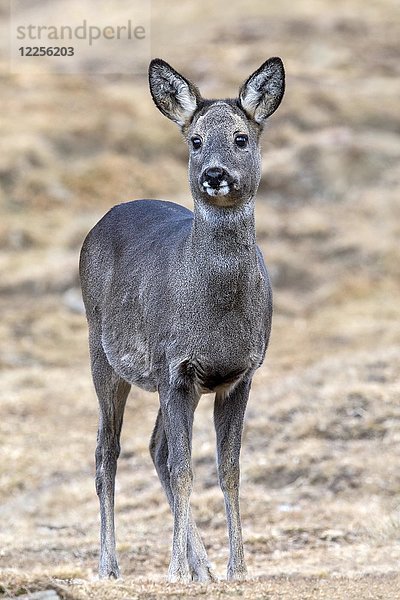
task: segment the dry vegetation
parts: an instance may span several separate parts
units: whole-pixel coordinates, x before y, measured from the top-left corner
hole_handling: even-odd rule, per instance
[[[98,412],[89,374],[85,321],[81,309],[77,272],[78,250],[87,231],[110,205],[137,197],[163,197],[191,205],[186,176],[186,151],[175,128],[158,114],[147,90],[146,78],[8,74],[6,57],[2,60],[0,146],[0,366],[1,370],[0,471],[0,598],[53,588],[63,598],[265,598],[394,599],[400,597],[400,405],[400,271],[399,248],[400,223],[399,10],[398,1],[324,0],[232,3],[153,1],[153,55],[160,55],[196,80],[206,95],[233,94],[241,81],[269,55],[283,56],[288,73],[287,96],[264,136],[264,176],[258,199],[258,237],[271,271],[275,293],[275,320],[268,360],[257,375],[249,408],[242,458],[243,527],[251,579],[247,584],[168,586],[163,582],[169,559],[171,518],[147,450],[158,398],[134,389],[127,409],[118,477],[117,519],[120,562],[125,579],[115,584],[95,581],[98,539],[97,501],[93,483],[93,457]],[[222,498],[216,484],[210,398],[205,396],[198,409],[194,439],[195,491],[192,504],[218,575],[224,576],[227,548]]]

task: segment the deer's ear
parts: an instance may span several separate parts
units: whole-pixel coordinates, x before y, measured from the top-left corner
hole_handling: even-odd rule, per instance
[[[199,91],[196,86],[186,79],[176,71],[167,63],[160,59],[155,59],[151,61],[149,68],[149,84],[152,97],[157,107],[162,113],[181,127],[183,127],[189,123],[201,101],[201,96]]]
[[[285,88],[285,73],[283,63],[281,59],[277,57],[273,57],[264,62],[245,82],[240,89],[239,94],[239,102],[243,109],[250,118],[260,125],[277,109],[282,99]]]

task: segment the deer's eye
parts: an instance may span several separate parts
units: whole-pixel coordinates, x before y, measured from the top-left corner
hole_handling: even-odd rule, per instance
[[[197,150],[201,148],[202,144],[202,139],[198,136],[193,136],[191,139],[192,146],[194,150]]]
[[[248,142],[248,136],[245,134],[236,134],[234,138],[235,144],[240,148],[244,148],[247,146]]]

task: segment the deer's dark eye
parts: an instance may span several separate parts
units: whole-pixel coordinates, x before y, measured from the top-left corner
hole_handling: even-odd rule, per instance
[[[245,134],[236,134],[234,138],[235,144],[240,148],[244,148],[247,146],[248,142],[248,136]]]
[[[202,139],[198,136],[193,136],[191,139],[192,146],[194,150],[197,150],[201,148],[202,144]]]

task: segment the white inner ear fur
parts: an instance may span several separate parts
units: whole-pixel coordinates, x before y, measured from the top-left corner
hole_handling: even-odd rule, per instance
[[[262,123],[277,107],[279,103],[279,99],[282,95],[283,81],[283,77],[277,69],[275,65],[267,65],[261,72],[252,76],[242,90],[240,94],[240,99],[242,106],[248,114],[252,116],[257,123]]]
[[[264,73],[263,73],[256,76],[249,81],[245,88],[242,92],[240,96],[240,100],[243,108],[253,114],[261,99],[265,92],[262,88],[266,78]]]
[[[177,86],[176,100],[179,105],[177,117],[178,117],[177,123],[180,125],[184,125],[188,119],[193,114],[197,107],[197,100],[195,96],[190,92],[190,89],[184,81]]]

